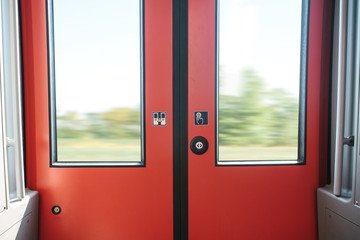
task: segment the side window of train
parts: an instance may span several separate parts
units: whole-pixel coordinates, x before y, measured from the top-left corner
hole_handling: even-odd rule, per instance
[[[50,108],[51,166],[143,166],[144,162],[143,91],[143,1],[120,1],[114,0],[94,1],[47,0],[49,84],[50,92]]]
[[[22,69],[21,62],[22,54],[20,42],[19,10],[18,1],[1,0],[0,3],[0,92],[0,213],[5,210],[11,209],[11,203],[19,200],[25,197],[24,162],[23,122],[22,89]]]
[[[217,8],[217,87],[217,142],[216,165],[234,165],[305,164],[306,104],[307,58],[309,7],[309,0],[296,0],[292,1],[282,0],[267,1],[263,0],[219,0]]]

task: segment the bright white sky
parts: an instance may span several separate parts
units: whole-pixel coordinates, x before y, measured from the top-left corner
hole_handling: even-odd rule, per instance
[[[59,112],[66,111],[89,112],[102,112],[117,107],[140,107],[140,36],[139,1],[99,0],[74,1],[70,0],[54,0],[54,15],[56,70],[57,108]]]
[[[256,71],[258,75],[266,81],[268,88],[285,88],[297,97],[299,89],[300,51],[301,19],[301,0],[220,0],[220,27],[219,64],[221,68],[221,93],[233,95],[238,95],[241,87],[240,77],[243,69],[251,69]]]
[[[140,107],[140,39],[139,0],[133,0],[88,0],[84,1],[62,0],[54,0],[56,75],[57,111],[102,112],[117,107]],[[239,80],[242,70],[248,68],[255,70],[262,77],[266,80],[268,87],[278,87],[285,88],[298,96],[300,56],[301,0],[220,0],[220,65],[223,69],[221,93],[237,95],[241,84]]]

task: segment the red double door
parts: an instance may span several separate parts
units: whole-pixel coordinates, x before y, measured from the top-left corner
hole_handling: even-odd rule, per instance
[[[319,184],[319,169],[322,117],[321,103],[322,92],[321,71],[323,64],[323,30],[324,0],[311,0],[310,15],[308,62],[306,164],[285,166],[230,166],[224,167],[215,165],[215,34],[216,0],[188,0],[188,16],[187,93],[188,139],[186,188],[179,191],[174,183],[174,148],[174,127],[173,123],[174,109],[173,99],[174,43],[179,40],[174,39],[173,3],[177,1],[167,0],[144,0],[145,16],[145,95],[146,167],[58,168],[49,168],[49,114],[46,18],[46,5],[44,0],[21,0],[22,22],[26,139],[26,166],[27,186],[40,192],[40,239],[87,239],[187,239],[197,240],[202,239],[317,239],[316,190]],[[188,146],[194,136],[203,136],[209,141],[209,150],[203,155],[193,154]],[[152,127],[152,111],[167,111],[167,127]],[[198,127],[194,125],[194,111],[209,111],[209,121],[207,126]],[[53,205],[61,205],[62,213],[56,216],[50,211]],[[181,196],[183,190],[188,193],[186,197]]]

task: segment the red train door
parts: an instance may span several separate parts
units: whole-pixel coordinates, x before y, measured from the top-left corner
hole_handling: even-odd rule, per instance
[[[172,1],[145,1],[140,7],[144,14],[140,16],[146,25],[143,29],[143,64],[145,65],[143,89],[146,105],[144,114],[146,118],[144,129],[147,141],[142,145],[146,146],[145,161],[119,166],[110,162],[96,166],[96,162],[104,158],[91,149],[100,149],[98,144],[93,147],[82,145],[89,140],[99,142],[100,137],[84,139],[77,143],[70,137],[66,137],[71,143],[68,149],[61,142],[61,136],[58,132],[58,161],[51,162],[52,154],[49,117],[50,113],[49,89],[51,85],[51,58],[50,54],[51,48],[47,40],[52,37],[49,26],[54,25],[56,56],[68,53],[69,49],[73,54],[66,56],[64,64],[73,60],[75,52],[70,45],[62,49],[56,47],[71,40],[71,36],[85,34],[88,38],[76,47],[86,46],[89,62],[95,62],[95,68],[111,65],[105,59],[94,57],[96,51],[103,55],[107,46],[112,44],[107,41],[97,47],[89,46],[93,39],[102,38],[110,26],[105,25],[97,27],[99,13],[105,19],[110,17],[109,23],[116,21],[121,23],[122,19],[117,19],[117,12],[122,11],[126,14],[119,4],[130,4],[137,1],[109,1],[105,2],[91,1],[83,2],[34,0],[36,1],[21,1],[22,21],[25,110],[26,131],[27,187],[38,190],[41,196],[39,229],[40,239],[173,239],[173,216],[172,109]],[[77,102],[85,101],[87,88],[96,93],[88,100],[108,97],[100,92],[108,78],[106,70],[95,81],[89,75],[82,88],[78,88]],[[85,160],[97,155],[98,159],[88,165],[77,161],[77,166],[65,166],[61,159],[71,160],[66,157],[70,148],[80,143],[77,151],[85,146],[87,151],[73,157],[81,160],[81,155],[86,154]],[[157,127],[152,120],[153,112],[167,112],[167,123],[160,121]],[[85,9],[93,14],[85,19],[76,19],[78,9]],[[125,93],[120,91],[131,86],[130,82],[124,82],[113,96],[119,99]],[[132,110],[126,107],[116,107],[113,116],[124,114]],[[61,31],[65,31],[76,25],[77,29],[60,40]],[[88,59],[80,59],[68,66],[78,66],[77,70],[81,71],[80,62]],[[55,24],[49,19],[51,12],[51,2],[53,5]],[[114,34],[110,37],[118,40],[127,39],[123,36]],[[65,98],[71,98],[72,89],[67,88]],[[77,83],[74,79],[70,79],[71,88],[76,88]],[[121,76],[133,79],[124,73],[128,69],[121,69]],[[108,132],[114,134],[118,126],[112,126]],[[109,138],[107,143],[117,144],[115,139]],[[116,157],[123,153],[116,150],[112,157]],[[140,54],[135,56],[135,61],[140,62]],[[61,26],[60,19],[70,25]],[[99,90],[90,88],[95,82]],[[112,146],[101,140],[109,150]],[[133,13],[137,16],[140,11],[135,9]],[[62,71],[58,62],[57,72]],[[121,68],[114,68],[118,74]],[[130,150],[137,146],[130,144]],[[159,113],[159,119],[163,118],[163,114]],[[129,44],[122,50],[127,51]],[[133,81],[141,82],[139,78]],[[139,87],[135,94],[141,91]],[[58,120],[58,130],[61,126]],[[77,21],[72,22],[73,16]],[[97,113],[96,118],[102,117]],[[57,74],[59,82],[61,77]],[[75,100],[70,106],[76,104]]]
[[[172,0],[143,0],[143,98],[143,156],[145,161],[127,166],[123,164],[84,164],[79,162],[68,165],[51,160],[52,144],[51,103],[51,72],[48,39],[49,20],[48,1],[38,0],[29,1],[21,0],[22,22],[26,148],[27,186],[40,192],[40,239],[260,239],[317,239],[316,190],[319,184],[319,163],[323,138],[320,131],[326,128],[325,113],[321,108],[321,104],[328,104],[325,95],[327,84],[322,71],[328,72],[324,60],[328,53],[322,35],[326,27],[324,23],[330,12],[325,11],[326,0],[298,1],[300,10],[305,8],[305,16],[298,11],[297,16],[308,24],[308,28],[297,28],[303,35],[304,50],[303,78],[300,102],[300,128],[297,148],[282,142],[274,147],[297,154],[300,160],[283,158],[276,162],[277,156],[252,162],[229,159],[221,160],[218,155],[242,158],[233,148],[235,140],[242,147],[243,153],[262,152],[272,144],[263,139],[263,145],[257,143],[260,137],[249,140],[229,137],[242,134],[233,129],[225,131],[224,124],[240,118],[235,116],[236,110],[225,111],[221,107],[221,101],[225,99],[230,105],[241,99],[241,95],[231,94],[232,88],[228,86],[228,95],[220,93],[217,78],[222,72],[217,41],[222,38],[218,23],[221,1],[197,0],[180,1]],[[244,11],[233,16],[255,16],[255,9],[249,5]],[[266,114],[276,114],[266,105],[276,102],[275,98],[264,101]],[[253,1],[228,1],[247,6]],[[61,207],[61,213],[56,212],[55,206]],[[269,1],[255,1],[267,5]],[[88,135],[81,141],[90,141]],[[255,142],[252,146],[245,141]],[[287,95],[283,92],[276,97]],[[258,133],[256,125],[253,130]],[[233,88],[241,88],[240,84]],[[219,152],[218,145],[223,148]]]
[[[252,146],[250,136],[232,128],[231,134],[225,131],[227,127],[237,121],[247,124],[245,114],[236,108],[231,108],[231,89],[226,89],[226,78],[232,74],[227,66],[226,57],[239,49],[243,50],[247,63],[253,61],[251,54],[256,55],[256,51],[247,54],[253,42],[266,54],[270,52],[269,48],[276,48],[276,43],[272,42],[270,32],[277,32],[276,27],[287,21],[288,15],[279,13],[276,9],[291,12],[285,2],[279,6],[279,1],[272,1],[268,4],[262,1],[232,1],[232,10],[227,6],[225,1],[189,0],[188,5],[188,40],[189,65],[188,72],[188,141],[197,136],[204,136],[210,144],[207,152],[202,155],[197,155],[189,151],[188,160],[188,177],[189,239],[317,239],[316,208],[316,199],[315,192],[319,182],[319,160],[324,153],[319,153],[323,138],[320,134],[327,122],[320,119],[325,116],[326,102],[326,91],[327,79],[323,76],[330,70],[325,68],[320,72],[327,60],[323,58],[330,52],[325,45],[329,39],[323,41],[323,30],[330,26],[324,22],[331,12],[324,0],[310,1],[308,24],[307,89],[305,149],[305,164],[295,165],[262,163],[258,165],[249,161],[245,164],[239,166],[235,160],[231,165],[225,161],[216,163],[216,155],[227,160],[233,159],[231,155],[234,150],[230,141],[239,141],[239,145]],[[263,36],[269,42],[264,49],[256,36],[247,42],[242,39],[254,33],[261,24],[261,16],[270,15],[266,21],[270,22],[269,31],[263,28],[264,34],[257,33],[259,37]],[[274,68],[281,66],[276,74],[280,78],[288,63],[280,61],[274,53],[271,60],[267,59],[259,69],[268,65]],[[194,121],[197,111],[208,112],[209,120],[207,126],[198,126]],[[233,20],[242,19],[246,21],[245,27],[237,23],[225,26],[217,22],[216,17],[225,22],[229,17]],[[260,156],[266,148],[253,147],[250,153],[243,151],[245,159],[255,153]],[[252,88],[250,94],[242,93],[239,99],[247,95],[253,102],[259,88]],[[241,28],[241,37],[233,35],[234,39],[227,40],[226,34],[234,32]],[[266,10],[261,11],[252,6],[256,2],[266,5]],[[252,103],[248,101],[248,108],[244,105],[238,108],[246,108],[248,114],[253,110]],[[262,137],[258,135],[253,145],[260,146]],[[221,40],[233,46],[227,53],[227,46],[222,45]],[[237,15],[232,12],[238,7],[243,9]],[[245,143],[239,140],[242,136],[249,137]],[[285,89],[289,79],[280,82]],[[219,85],[215,85],[216,74],[219,74]],[[216,116],[216,99],[219,105],[218,116]],[[256,13],[258,22],[254,23],[252,17]],[[276,23],[277,13],[283,19]],[[242,55],[238,54],[237,59],[240,65]],[[246,91],[247,83],[239,86]],[[283,129],[287,125],[279,119]],[[252,135],[258,134],[255,127]],[[277,54],[281,55],[281,49],[277,49]],[[216,147],[219,140],[220,152]],[[239,46],[244,43],[249,44],[245,47]],[[251,73],[249,79],[258,73]],[[260,123],[266,116],[261,115]],[[284,41],[281,48],[287,47]],[[231,112],[228,118],[223,116]],[[215,136],[218,130],[220,137]],[[254,27],[247,30],[246,26]],[[257,59],[260,63],[264,59]]]

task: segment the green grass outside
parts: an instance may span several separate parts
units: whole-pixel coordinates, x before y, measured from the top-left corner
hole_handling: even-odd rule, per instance
[[[297,160],[297,147],[243,147],[228,146],[224,147],[219,147],[219,157],[220,161],[246,160]]]
[[[141,156],[140,141],[136,139],[128,140],[91,139],[58,139],[58,162],[71,161],[122,161],[141,162]],[[243,160],[297,160],[297,147],[241,147],[227,146],[225,147],[220,147],[219,152],[220,161]]]
[[[58,162],[71,161],[120,161],[141,162],[141,155],[140,140],[120,140],[98,139],[91,139],[87,140],[83,139],[58,139]]]

